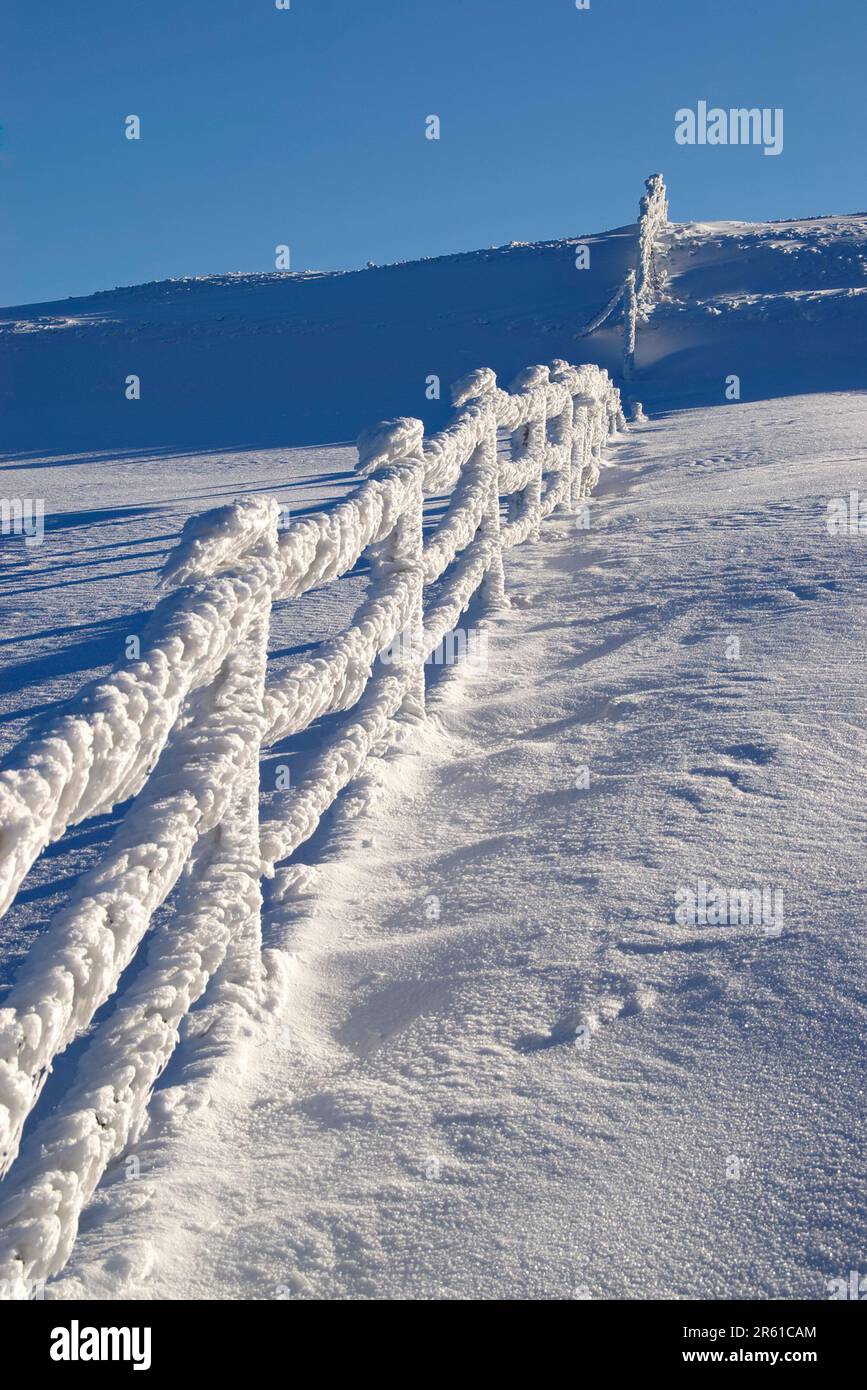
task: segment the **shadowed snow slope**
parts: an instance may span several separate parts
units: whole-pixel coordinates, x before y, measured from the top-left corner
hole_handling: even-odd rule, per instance
[[[734,373],[741,378],[741,399],[752,400],[807,391],[864,388],[867,378],[867,215],[764,224],[726,223],[673,225],[666,235],[668,250],[662,262],[669,277],[668,295],[653,313],[650,329],[639,335],[638,368],[647,378],[646,400],[668,406],[718,402],[723,396],[725,378]]]
[[[99,450],[220,451],[354,440],[360,430],[379,418],[415,413],[437,427],[445,415],[449,384],[468,370],[488,364],[506,381],[524,365],[559,357],[620,369],[621,329],[610,324],[583,340],[575,336],[604,306],[636,257],[637,229],[633,226],[580,239],[590,247],[590,268],[576,270],[575,240],[512,246],[343,274],[251,274],[160,282],[51,303],[0,311],[0,450],[32,456]],[[675,224],[665,236],[671,299],[639,337],[638,365],[649,372],[648,397],[656,405],[721,401],[725,374],[741,375],[744,399],[863,385],[867,319],[866,216],[768,224]],[[141,400],[126,401],[124,382],[131,373],[141,379]],[[441,403],[426,399],[428,376],[442,379]]]
[[[299,876],[268,919],[271,942],[292,953],[288,996],[273,1030],[208,1084],[194,1054],[163,1093],[135,1182],[121,1168],[95,1201],[57,1297],[573,1298],[826,1296],[826,1281],[862,1260],[860,1131],[865,1025],[862,927],[854,906],[867,887],[863,651],[867,633],[862,541],[827,534],[825,500],[864,480],[865,397],[837,395],[690,412],[642,428],[616,446],[587,530],[552,518],[541,543],[510,552],[507,576],[516,607],[491,623],[488,671],[463,667],[433,693],[431,726],[420,743],[373,766],[360,819],[340,818],[312,873]],[[727,889],[770,888],[773,907],[764,925],[675,921],[677,892],[705,883]]]
[[[15,408],[0,449],[68,452],[103,448],[212,449],[279,446],[351,440],[377,419],[411,413],[442,421],[448,410],[448,385],[467,371],[488,363],[508,378],[528,364],[560,355],[576,361],[574,334],[604,305],[636,256],[637,227],[589,238],[594,271],[576,271],[574,242],[514,246],[343,274],[311,275],[245,275],[162,282],[57,303],[3,311],[0,317],[0,405],[14,398]],[[433,373],[442,379],[442,404],[433,407],[426,397],[426,379]],[[126,401],[123,383],[131,372],[141,378],[141,400]],[[577,361],[598,360],[591,347]]]

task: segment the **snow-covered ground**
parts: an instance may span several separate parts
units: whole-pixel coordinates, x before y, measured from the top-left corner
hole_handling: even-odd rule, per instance
[[[586,532],[567,519],[549,521],[543,541],[511,553],[506,574],[516,607],[490,628],[488,671],[467,668],[438,687],[425,739],[370,771],[372,803],[358,819],[340,820],[296,893],[269,923],[269,940],[291,953],[290,989],[275,1023],[208,1082],[194,1053],[164,1094],[134,1182],[121,1166],[92,1207],[58,1297],[564,1298],[823,1297],[826,1281],[862,1260],[864,1003],[863,934],[858,907],[867,886],[863,652],[867,629],[862,540],[828,535],[825,502],[864,478],[865,397],[840,394],[682,413],[646,426],[618,446]],[[676,894],[703,881],[726,889],[767,887],[784,897],[765,925],[677,924]],[[185,1078],[198,1113],[183,1115]]]
[[[865,217],[754,226],[736,223],[671,228],[666,299],[639,337],[637,394],[654,417],[612,446],[587,528],[561,517],[507,559],[512,611],[490,621],[487,670],[465,667],[433,679],[425,734],[378,760],[309,845],[265,917],[267,944],[289,953],[283,998],[244,1038],[222,1038],[204,1009],[163,1079],[150,1132],[113,1171],[87,1212],[72,1261],[48,1297],[574,1298],[823,1296],[827,1280],[863,1265],[863,849],[866,820],[863,653],[866,621],[863,536],[828,532],[827,501],[867,487],[865,317]],[[440,424],[443,407],[425,400],[425,379],[490,364],[501,374],[558,356],[618,367],[619,329],[573,338],[604,304],[636,248],[633,227],[593,239],[592,273],[576,272],[572,243],[548,243],[332,277],[240,277],[146,287],[0,315],[3,378],[16,393],[0,492],[46,498],[46,544],[4,538],[3,742],[116,660],[152,604],[158,567],[186,516],[238,494],[272,491],[296,513],[330,503],[353,483],[351,437],[377,417],[400,412]],[[44,855],[0,929],[0,983],[115,823],[104,816]],[[364,589],[361,575],[277,608],[271,647],[276,659],[343,626]],[[765,922],[678,921],[699,884],[770,892]],[[40,1114],[63,1092],[77,1060],[73,1046],[44,1090]],[[142,401],[124,402],[121,381],[144,362]],[[729,374],[741,377],[742,400],[724,401]]]

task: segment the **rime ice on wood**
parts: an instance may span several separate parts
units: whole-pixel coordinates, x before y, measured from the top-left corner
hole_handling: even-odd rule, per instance
[[[188,522],[162,577],[171,589],[142,634],[141,659],[85,689],[73,710],[13,753],[0,773],[0,908],[5,910],[40,851],[69,827],[138,794],[101,861],[80,879],[69,901],[34,946],[0,1012],[0,1161],[8,1169],[54,1058],[87,1029],[133,959],[157,909],[171,893],[201,842],[206,844],[179,896],[172,932],[153,935],[148,962],[114,1017],[99,1028],[81,1060],[76,1084],[29,1140],[16,1170],[21,1178],[0,1213],[0,1286],[19,1289],[62,1268],[72,1248],[81,1210],[108,1165],[140,1127],[156,1081],[177,1043],[179,1023],[228,957],[243,966],[251,1002],[260,981],[259,875],[272,873],[315,829],[339,793],[358,774],[396,715],[424,714],[424,662],[455,626],[477,592],[493,607],[505,607],[502,550],[538,536],[543,519],[556,508],[571,508],[598,479],[603,442],[623,421],[619,394],[604,370],[558,361],[526,368],[505,392],[490,369],[472,371],[454,387],[455,414],[447,427],[425,439],[421,421],[406,416],[374,426],[359,439],[358,471],[367,479],[332,510],[280,525],[276,498],[248,497]],[[348,574],[365,552],[370,560],[371,586],[349,629],[266,679],[265,656],[271,605]],[[258,751],[330,713],[355,711],[297,785],[276,800],[270,819],[258,826]],[[423,496],[451,492],[445,514],[425,541],[422,530]],[[378,653],[405,630],[414,636],[397,667],[373,671]],[[511,459],[498,459],[498,431],[511,435]],[[501,497],[511,498],[509,521],[500,522]]]

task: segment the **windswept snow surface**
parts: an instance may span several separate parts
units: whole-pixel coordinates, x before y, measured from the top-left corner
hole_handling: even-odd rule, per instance
[[[585,530],[576,517],[546,519],[540,540],[508,552],[505,575],[515,606],[488,626],[488,668],[434,673],[425,731],[402,730],[267,891],[270,991],[252,1015],[240,1010],[231,975],[190,1016],[151,1109],[151,1126],[106,1177],[86,1213],[71,1264],[45,1291],[49,1297],[447,1298],[826,1297],[826,1281],[863,1267],[863,901],[865,535],[827,532],[827,500],[866,488],[867,217],[686,225],[666,229],[662,297],[638,332],[637,379],[628,389],[654,416],[613,447]],[[1,495],[46,499],[45,544],[0,537],[3,614],[0,745],[4,749],[121,657],[154,606],[159,569],[188,517],[238,496],[272,495],[295,516],[334,505],[356,484],[354,435],[383,417],[416,416],[439,428],[452,380],[487,366],[506,384],[520,367],[558,357],[620,369],[621,325],[580,338],[638,254],[635,227],[590,237],[591,270],[575,270],[575,241],[515,246],[347,275],[209,277],[0,312]],[[0,926],[0,991],[8,987],[25,952],[116,830],[121,809],[78,826],[42,855]],[[364,569],[273,608],[270,669],[346,628],[366,589]],[[675,906],[702,883],[729,891],[768,890],[769,923],[677,922]],[[265,799],[288,756],[294,784],[334,730],[316,724],[261,765]],[[41,1124],[73,1082],[83,1043],[59,1057],[32,1118]],[[137,964],[97,1021],[136,1002]],[[141,374],[141,401],[123,398],[127,374]],[[741,401],[724,402],[726,377],[740,377]],[[442,380],[442,401],[426,399],[430,374]]]
[[[327,844],[268,919],[269,941],[290,953],[289,992],[272,1027],[208,1087],[194,1056],[163,1093],[153,1134],[136,1149],[142,1176],[129,1181],[122,1166],[94,1203],[57,1297],[430,1298],[823,1298],[826,1282],[863,1259],[864,936],[857,906],[867,887],[863,651],[867,630],[862,539],[827,534],[826,499],[865,479],[865,397],[836,395],[682,413],[642,427],[618,446],[585,532],[569,518],[548,520],[542,542],[509,553],[506,574],[515,609],[491,624],[488,670],[467,667],[435,687],[425,739],[372,767],[364,815],[339,820]],[[703,881],[727,889],[768,887],[783,903],[765,925],[677,924],[676,894]]]

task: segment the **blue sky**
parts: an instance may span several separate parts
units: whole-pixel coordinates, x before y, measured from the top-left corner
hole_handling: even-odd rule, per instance
[[[292,0],[290,11],[278,11],[272,0],[89,0],[83,5],[7,0],[0,110],[0,304],[26,303],[177,275],[273,269],[276,244],[291,246],[292,268],[347,268],[498,244],[593,232],[634,220],[643,177],[658,169],[667,176],[673,219],[771,218],[867,209],[864,175],[867,122],[863,77],[867,14],[863,0],[657,0],[591,0],[590,11],[577,11],[573,0]],[[785,147],[776,159],[753,147],[683,147],[674,142],[674,112],[704,99],[718,106],[784,107]],[[123,137],[128,114],[141,116],[141,141]],[[425,116],[440,116],[441,140],[424,139]]]

